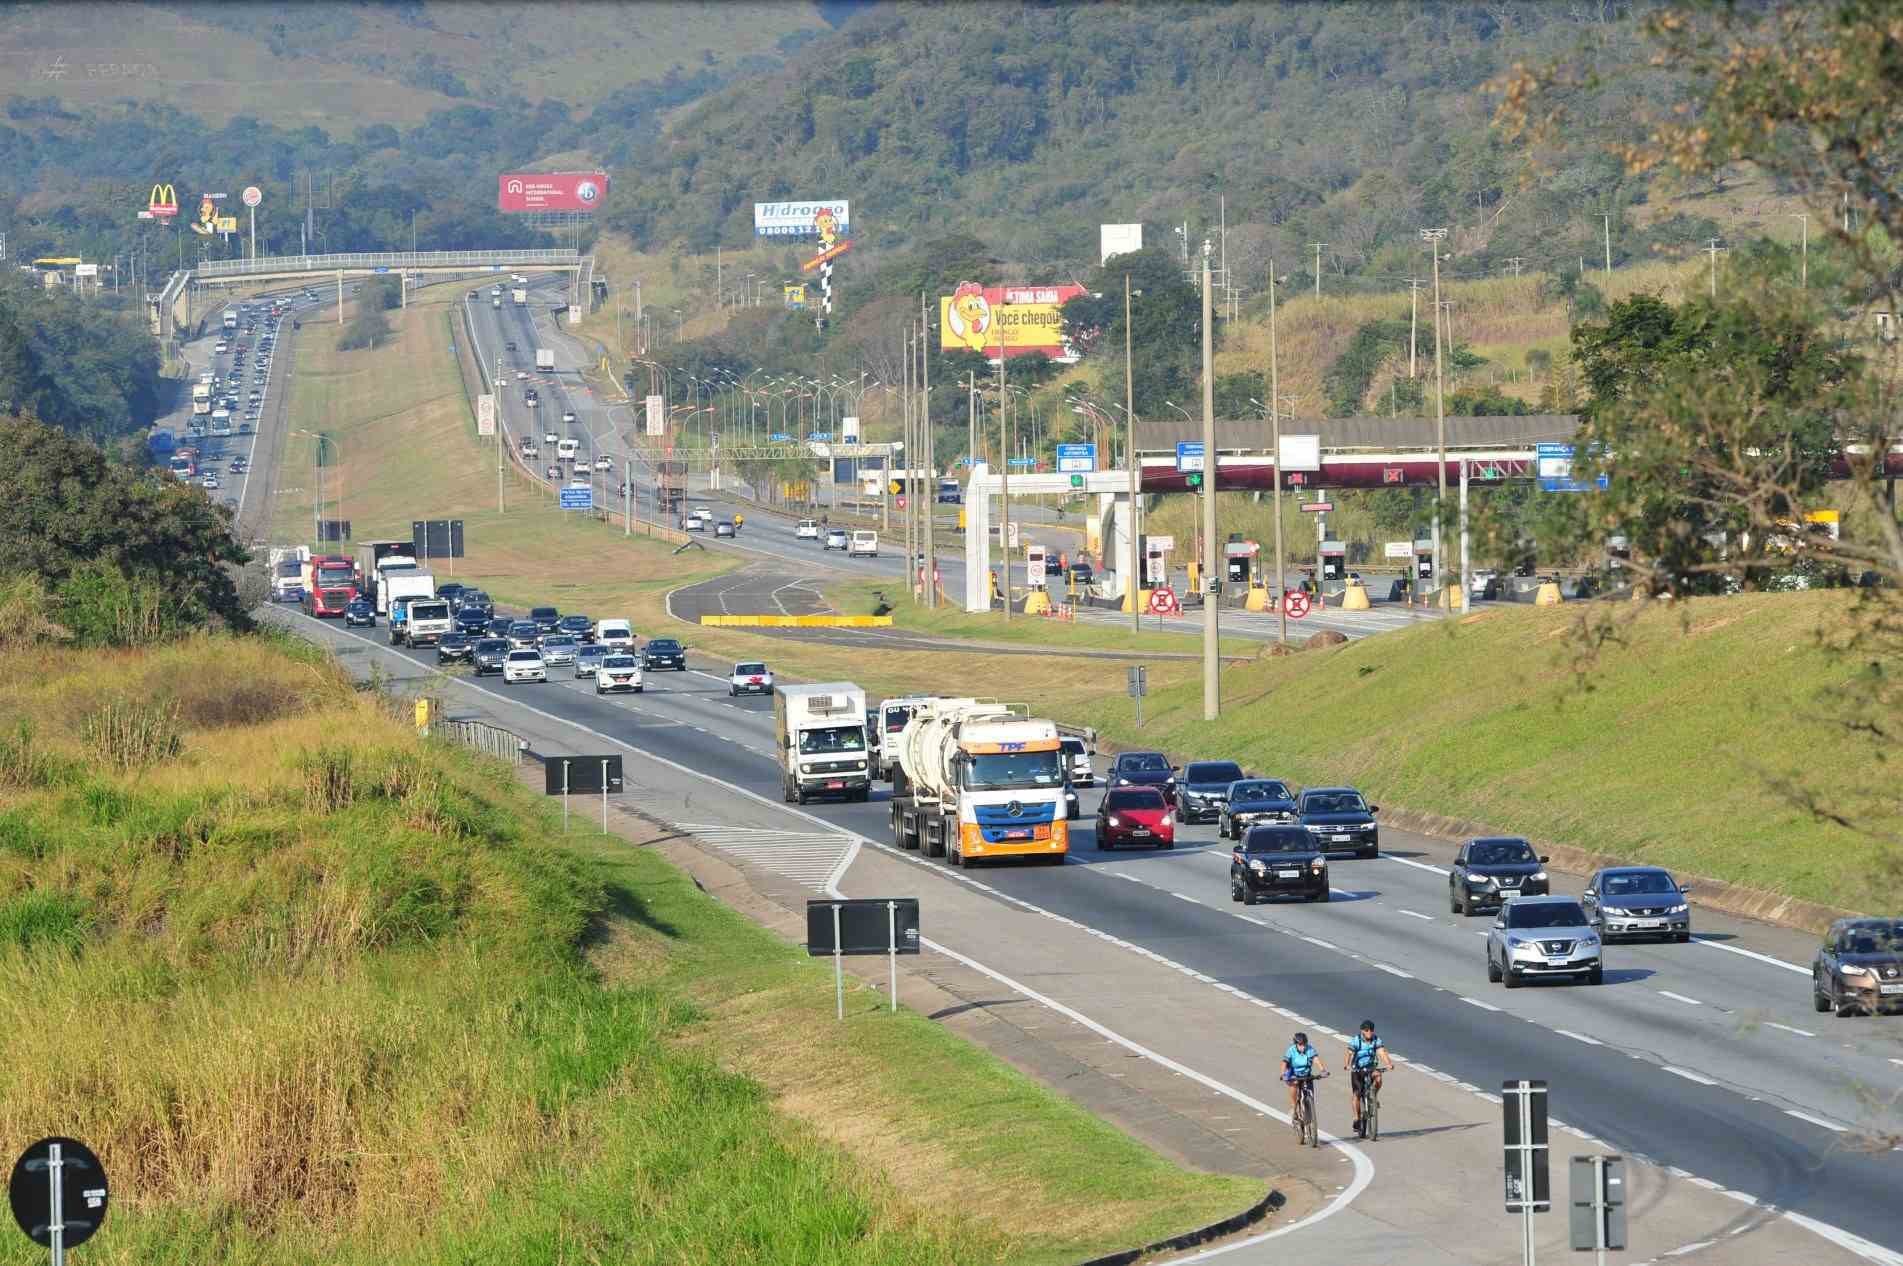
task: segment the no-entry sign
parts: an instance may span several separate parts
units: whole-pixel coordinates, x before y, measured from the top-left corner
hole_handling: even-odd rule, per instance
[[[1159,586],[1151,591],[1148,605],[1150,613],[1158,615],[1180,614],[1180,605],[1173,589],[1167,586]]]
[[[1289,618],[1298,619],[1305,617],[1311,609],[1311,598],[1305,591],[1295,590],[1284,594],[1282,601],[1284,611]]]

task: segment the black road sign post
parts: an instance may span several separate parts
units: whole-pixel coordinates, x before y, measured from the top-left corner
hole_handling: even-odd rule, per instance
[[[1505,1209],[1522,1215],[1523,1266],[1535,1266],[1533,1215],[1551,1210],[1548,1138],[1548,1086],[1545,1080],[1520,1079],[1502,1082],[1504,1154]]]
[[[599,793],[601,797],[603,834],[607,834],[607,796],[623,794],[624,786],[622,758],[618,755],[565,755],[544,757],[545,794],[562,796],[563,807],[563,832],[567,834],[570,793]]]
[[[13,1167],[9,1185],[11,1211],[22,1231],[37,1244],[50,1247],[53,1266],[63,1266],[65,1249],[82,1244],[97,1232],[105,1219],[109,1197],[107,1176],[97,1156],[83,1144],[67,1137],[48,1137],[29,1146]]]
[[[1143,665],[1132,665],[1127,668],[1127,693],[1134,701],[1135,714],[1134,719],[1136,728],[1140,728],[1142,724],[1142,701],[1147,692],[1147,668]]]
[[[1597,1266],[1604,1266],[1606,1250],[1623,1251],[1626,1247],[1624,1162],[1619,1155],[1593,1155],[1571,1157],[1569,1226],[1571,1248],[1576,1251],[1595,1251]]]
[[[919,903],[917,898],[863,899],[811,899],[807,905],[807,943],[810,956],[832,955],[835,964],[836,1014],[843,1021],[843,956],[849,955],[887,954],[891,1010],[896,1011],[896,959],[898,955],[919,953]]]

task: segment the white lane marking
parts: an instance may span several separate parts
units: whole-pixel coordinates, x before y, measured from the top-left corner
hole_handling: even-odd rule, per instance
[[[1903,1254],[1892,1251],[1854,1234],[1795,1212],[1779,1211],[1785,1219],[1879,1266],[1903,1266]]]
[[[1698,1073],[1677,1066],[1663,1065],[1663,1070],[1671,1074],[1696,1083],[1708,1086],[1717,1086],[1717,1082]]]
[[[1466,1004],[1489,1012],[1498,1012],[1502,1009],[1497,1006],[1473,998],[1462,996],[1461,1001]]]
[[[1573,1040],[1592,1046],[1602,1046],[1603,1044],[1600,1040],[1580,1033],[1562,1029],[1554,1029],[1555,1033]]]
[[[1708,1239],[1693,1242],[1672,1250],[1668,1251],[1661,1255],[1664,1259],[1682,1256],[1709,1247],[1718,1241]]]
[[[1398,909],[1398,913],[1411,917],[1427,921],[1433,921],[1433,916],[1406,909]]]
[[[1794,1109],[1786,1109],[1784,1114],[1820,1127],[1833,1132],[1840,1133],[1848,1132],[1848,1127],[1824,1118]]]
[[[1339,952],[1340,947],[1319,938],[1303,935],[1301,939],[1318,947],[1333,951]]]
[[[1183,893],[1171,891],[1169,895],[1193,904],[1203,904],[1200,900],[1196,898]]]
[[[1661,996],[1685,1004],[1695,1006],[1703,1006],[1701,1001],[1666,990],[1655,991]]]
[[[1405,979],[1416,979],[1413,975],[1398,968],[1379,962],[1373,962],[1369,964],[1378,970]]]
[[[1383,853],[1379,859],[1444,876],[1450,873],[1444,868],[1430,864],[1390,855]]]
[[[1814,1032],[1772,1021],[1764,1021],[1766,1026],[1807,1038],[1813,1038],[1817,1036]]]
[[[1704,935],[1693,933],[1693,943],[1741,956],[1790,972],[1807,976],[1811,974],[1808,968],[1758,952],[1711,939]]]

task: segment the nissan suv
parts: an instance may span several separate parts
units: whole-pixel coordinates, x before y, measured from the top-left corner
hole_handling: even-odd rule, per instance
[[[1505,904],[1487,935],[1487,979],[1515,989],[1529,979],[1564,978],[1599,986],[1603,980],[1602,943],[1579,900],[1563,896],[1521,897]]]
[[[1517,837],[1484,837],[1466,841],[1458,851],[1449,874],[1449,911],[1462,916],[1503,905],[1509,899],[1550,893],[1550,878],[1544,867],[1548,857],[1536,854],[1526,840]]]

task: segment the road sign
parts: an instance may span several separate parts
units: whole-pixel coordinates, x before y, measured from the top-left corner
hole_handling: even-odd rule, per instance
[[[1176,444],[1176,468],[1179,473],[1200,472],[1205,469],[1205,455],[1204,446],[1201,441],[1181,441]]]
[[[645,397],[646,433],[648,437],[659,437],[665,435],[665,397],[659,394],[651,394]]]
[[[1173,551],[1174,547],[1174,539],[1172,535],[1151,534],[1145,538],[1146,544],[1150,550],[1165,553]]]
[[[1159,586],[1151,591],[1148,605],[1150,613],[1157,615],[1181,615],[1181,609],[1175,592],[1168,586]]]
[[[54,1247],[54,1261],[63,1260],[63,1251],[84,1243],[98,1231],[106,1216],[110,1193],[106,1173],[97,1156],[85,1145],[68,1137],[46,1137],[28,1147],[13,1167],[8,1189],[11,1208],[19,1228],[38,1245]]]
[[[1550,1208],[1550,1187],[1547,1108],[1548,1086],[1546,1081],[1521,1079],[1502,1082],[1504,1155],[1505,1207],[1508,1212],[1528,1213],[1547,1212]]]
[[[769,442],[780,443],[792,442],[793,438],[791,435],[784,433],[772,433],[767,437]]]
[[[1008,460],[1008,466],[1015,468],[1028,468],[1035,464],[1036,459],[1031,457],[1013,457]]]
[[[1299,509],[1304,512],[1329,512],[1335,508],[1333,502],[1321,501],[1300,504]]]
[[[1310,611],[1312,603],[1310,595],[1302,590],[1290,590],[1283,595],[1282,603],[1284,611],[1289,619],[1303,619]]]
[[[827,442],[831,441],[833,437],[831,431],[814,431],[808,434],[807,439],[810,442]]]
[[[246,186],[242,192],[241,199],[245,206],[254,208],[261,204],[262,196],[261,190],[256,186]]]
[[[1405,469],[1401,467],[1383,467],[1383,482],[1387,485],[1402,485],[1405,481]]]
[[[1142,665],[1134,665],[1127,668],[1127,695],[1132,698],[1141,698],[1147,694],[1147,667]]]
[[[488,393],[478,395],[477,419],[479,435],[487,437],[496,435],[496,395]]]
[[[1626,1247],[1626,1190],[1623,1158],[1617,1155],[1574,1155],[1570,1165],[1570,1247],[1575,1251],[1595,1251],[1602,1254],[1606,1250],[1623,1251]]]
[[[1539,443],[1536,447],[1536,474],[1539,488],[1546,492],[1584,492],[1593,490],[1595,486],[1572,478],[1574,445],[1559,443]],[[1596,485],[1601,491],[1608,486],[1608,476],[1600,475]]]
[[[895,502],[896,508],[903,510],[907,505],[907,498],[901,495],[897,497]]]
[[[1393,542],[1384,542],[1384,558],[1388,559],[1405,561],[1413,557],[1413,546],[1411,542],[1405,541]]]
[[[1320,436],[1315,434],[1301,435],[1300,434],[1281,434],[1277,465],[1280,471],[1295,471],[1316,472],[1320,470]]]
[[[1096,470],[1096,445],[1092,443],[1079,443],[1077,444],[1059,444],[1056,448],[1056,469],[1058,473],[1088,473]]]
[[[593,510],[593,487],[565,487],[560,490],[560,508],[564,510]]]

